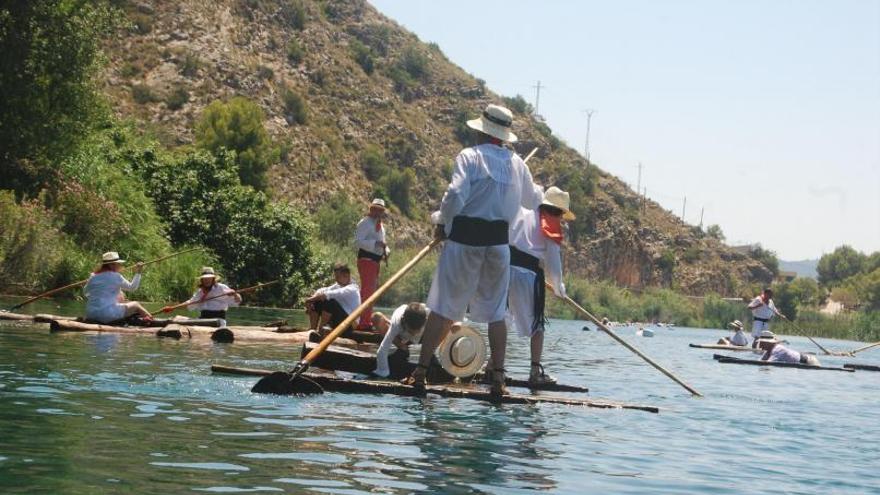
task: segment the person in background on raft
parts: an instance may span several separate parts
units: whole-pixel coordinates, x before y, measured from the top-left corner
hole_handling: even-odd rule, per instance
[[[86,310],[86,319],[100,323],[107,324],[117,322],[136,315],[143,321],[153,320],[150,314],[140,303],[133,301],[126,302],[122,291],[134,291],[138,289],[141,279],[143,263],[137,263],[134,268],[135,275],[130,282],[119,273],[125,262],[116,252],[107,252],[102,255],[102,261],[100,266],[90,277],[84,288],[84,293],[87,299]]]
[[[545,281],[549,281],[556,296],[565,297],[566,293],[563,281],[561,247],[564,235],[562,221],[572,221],[576,217],[571,211],[569,194],[556,187],[551,187],[545,192],[543,201],[535,211],[522,208],[510,228],[510,279],[508,301],[507,323],[516,328],[520,336],[530,338],[530,348],[531,362],[529,380],[530,385],[556,384],[556,379],[546,374],[541,363],[546,321],[544,310],[546,293]],[[490,359],[486,369],[492,369],[493,365]]]
[[[427,301],[430,310],[424,332],[418,366],[404,383],[414,386],[416,394],[424,394],[426,373],[435,350],[452,329],[453,322],[463,320],[469,306],[471,321],[487,322],[493,369],[487,371],[491,376],[491,395],[497,398],[507,393],[505,385],[505,362],[507,330],[505,320],[510,274],[509,227],[521,208],[536,209],[543,199],[543,190],[534,184],[530,170],[521,158],[502,144],[515,142],[517,138],[511,130],[512,114],[509,109],[489,103],[479,118],[467,121],[467,126],[479,132],[477,145],[462,150],[455,159],[451,181],[442,199],[439,211],[432,214],[435,239],[444,240]]]
[[[752,326],[753,348],[757,346],[757,339],[761,332],[766,330],[769,331],[770,327],[769,323],[773,316],[778,312],[772,299],[773,291],[769,288],[765,288],[761,295],[754,298],[748,306],[748,308],[752,313],[753,319]]]
[[[365,301],[377,290],[380,270],[380,261],[387,261],[390,251],[386,244],[386,231],[382,221],[386,213],[385,203],[383,199],[377,198],[371,202],[367,215],[359,221],[356,228],[355,237],[355,242],[358,249],[357,258],[357,267],[360,283],[360,300]],[[361,313],[357,329],[363,331],[372,331],[372,305]]]
[[[311,329],[317,330],[322,329],[325,324],[334,328],[343,322],[361,303],[358,285],[352,281],[350,269],[348,265],[336,262],[333,269],[335,283],[330,286],[317,289],[313,295],[304,301]],[[353,326],[345,330],[344,335],[350,335]]]
[[[795,351],[784,346],[776,337],[774,333],[768,330],[762,331],[757,340],[758,346],[764,353],[761,358],[762,361],[787,363],[804,364],[812,366],[820,366],[818,358],[814,355]]]
[[[380,331],[386,332],[377,352],[377,365],[372,374],[386,378],[392,373],[389,364],[389,357],[392,353],[392,347],[396,348],[395,353],[402,353],[403,357],[400,361],[407,362],[409,354],[409,346],[420,341],[428,313],[427,307],[423,303],[414,302],[407,304],[403,304],[393,311],[390,320],[383,315],[377,322]]]
[[[197,279],[199,286],[194,294],[187,302],[187,309],[191,311],[199,310],[201,319],[220,319],[221,327],[225,327],[227,311],[230,306],[238,306],[242,300],[241,296],[225,284],[219,282],[220,276],[216,274],[212,267],[203,267],[200,275]],[[171,312],[171,306],[166,306],[162,311],[166,313]]]
[[[735,320],[727,325],[732,329],[735,330],[735,334],[729,338],[725,337],[721,338],[717,343],[720,345],[728,345],[745,347],[749,345],[749,341],[744,332],[744,326],[740,320]]]

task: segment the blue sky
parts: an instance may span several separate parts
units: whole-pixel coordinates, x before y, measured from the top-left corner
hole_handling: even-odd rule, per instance
[[[453,62],[485,81],[492,90],[503,95],[521,94],[534,104],[536,80],[543,84],[539,110],[557,135],[583,153],[586,129],[585,109],[594,108],[590,141],[592,162],[635,187],[638,162],[643,162],[642,183],[650,197],[681,216],[683,198],[687,196],[686,221],[698,224],[701,208],[705,208],[704,224],[719,223],[731,244],[759,242],[788,260],[814,258],[845,243],[865,252],[880,250],[880,0],[791,1],[556,1],[370,0],[375,7],[426,41],[436,42]]]

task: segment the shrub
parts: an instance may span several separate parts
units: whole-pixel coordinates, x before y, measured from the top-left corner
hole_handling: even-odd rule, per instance
[[[286,52],[288,60],[294,65],[299,65],[302,61],[304,57],[304,50],[299,42],[295,39],[292,39],[288,42]]]
[[[428,58],[416,45],[410,45],[403,50],[398,62],[398,66],[409,74],[413,78],[419,80],[425,79],[428,74]]]
[[[383,150],[377,146],[373,145],[367,145],[361,155],[361,165],[368,179],[376,181],[385,176],[389,172],[389,167],[385,158]]]
[[[274,78],[274,73],[273,69],[267,66],[263,65],[259,65],[256,72],[258,78],[262,79],[267,80]]]
[[[693,264],[701,259],[701,251],[699,247],[695,246],[689,246],[682,255],[682,259],[689,264]]]
[[[725,241],[725,236],[720,226],[716,224],[708,225],[706,232],[708,236],[721,242]]]
[[[158,97],[155,93],[152,88],[144,84],[137,84],[132,86],[131,91],[132,97],[135,102],[139,104],[146,104],[159,101]]]
[[[760,262],[771,272],[774,277],[778,275],[779,271],[778,260],[774,252],[763,248],[759,243],[750,249],[749,254],[752,258]]]
[[[303,4],[297,0],[289,0],[282,3],[279,13],[280,18],[289,26],[296,30],[300,30],[304,29],[306,21],[306,13]]]
[[[307,106],[305,100],[297,93],[290,88],[285,88],[282,93],[283,103],[285,111],[285,118],[289,124],[297,123],[298,124],[305,124],[307,121]]]
[[[355,39],[350,42],[350,47],[353,59],[359,64],[366,74],[372,74],[374,69],[374,61],[372,53],[369,47],[368,47],[359,41]]]
[[[261,189],[266,187],[265,171],[278,156],[278,150],[273,144],[263,124],[264,116],[262,109],[255,103],[243,97],[234,97],[227,102],[215,101],[206,107],[197,123],[195,131],[196,143],[201,147],[219,155],[223,149],[235,152],[239,175],[242,183]]]
[[[169,110],[176,111],[183,107],[189,100],[189,93],[184,87],[177,87],[167,95],[165,100],[166,106]]]
[[[0,190],[0,286],[7,287],[11,285],[22,284],[27,288],[45,287],[62,256],[60,247],[65,242],[61,233],[54,226],[51,212],[36,199],[17,204],[11,191]]]
[[[386,191],[388,196],[395,205],[402,211],[407,214],[412,213],[411,192],[416,180],[415,173],[411,167],[399,170],[392,170],[382,179],[381,183]]]
[[[340,191],[332,196],[318,208],[315,214],[315,220],[318,227],[317,233],[321,240],[330,244],[342,246],[351,246],[353,242],[353,233],[356,225],[362,216],[362,209],[350,199],[350,195]]]
[[[198,71],[203,64],[199,57],[195,54],[191,52],[186,52],[183,57],[178,63],[178,67],[181,74],[186,77],[193,77],[197,75]]]
[[[502,97],[503,104],[512,111],[521,114],[529,114],[533,113],[533,107],[520,95],[518,94],[514,97]]]

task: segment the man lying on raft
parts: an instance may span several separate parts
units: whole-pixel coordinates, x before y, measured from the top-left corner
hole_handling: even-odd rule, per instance
[[[792,350],[784,346],[771,331],[766,330],[761,332],[757,340],[757,347],[765,352],[761,358],[763,361],[802,364],[814,366],[821,366],[815,355],[800,352]]]

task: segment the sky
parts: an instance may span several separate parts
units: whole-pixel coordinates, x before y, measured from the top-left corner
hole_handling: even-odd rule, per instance
[[[693,223],[719,224],[731,245],[759,243],[786,260],[817,258],[844,243],[867,253],[880,250],[880,0],[659,1],[369,0],[381,12],[427,41],[437,43],[450,60],[482,80],[496,93],[508,96],[521,94],[534,105],[537,80],[542,84],[538,109],[557,136],[582,153],[585,147],[588,109],[594,109],[590,132],[591,162],[636,188],[639,162],[643,163],[641,182],[649,197],[681,217]]]

